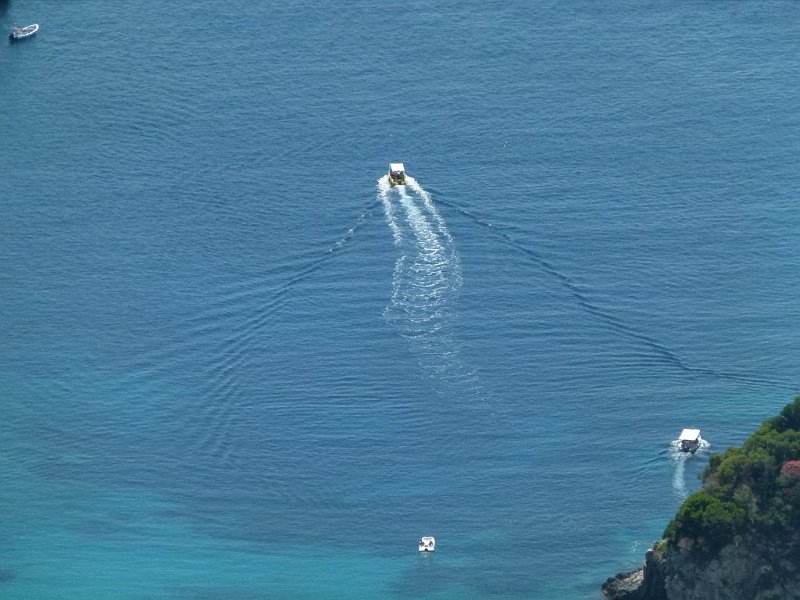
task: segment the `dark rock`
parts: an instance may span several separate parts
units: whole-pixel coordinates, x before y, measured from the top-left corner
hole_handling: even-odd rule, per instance
[[[641,600],[640,592],[644,578],[644,569],[643,567],[629,573],[618,573],[616,576],[608,578],[602,587],[603,594],[612,600]]]
[[[602,587],[604,595],[612,600],[800,600],[800,565],[797,557],[785,546],[776,543],[775,537],[767,539],[753,534],[736,543],[727,545],[713,556],[703,555],[690,545],[680,544],[662,551],[655,545],[647,552],[644,567],[630,573],[621,573],[607,580]]]
[[[659,550],[659,545],[657,541],[646,554],[644,567],[629,573],[621,573],[607,580],[602,587],[603,593],[612,600],[668,600],[666,593],[663,566],[663,556]]]

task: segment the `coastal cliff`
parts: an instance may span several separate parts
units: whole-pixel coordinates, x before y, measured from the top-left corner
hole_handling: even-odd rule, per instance
[[[609,578],[603,585],[603,594],[614,600],[800,600],[800,396],[777,416],[765,422],[743,445],[712,456],[703,477],[702,489],[688,498],[667,527],[663,538],[646,553],[644,566],[636,571]]]

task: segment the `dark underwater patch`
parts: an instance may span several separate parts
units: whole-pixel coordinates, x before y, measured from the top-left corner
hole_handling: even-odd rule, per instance
[[[7,583],[15,579],[17,574],[11,569],[5,568],[0,568],[0,584]]]

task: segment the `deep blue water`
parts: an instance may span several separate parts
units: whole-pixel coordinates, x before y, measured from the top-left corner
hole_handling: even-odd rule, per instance
[[[800,391],[800,256],[800,61],[800,6],[795,2],[504,2],[315,3],[0,0],[0,24],[40,22],[40,34],[20,44],[0,43],[0,584],[2,598],[353,599],[382,598],[596,600],[605,577],[638,565],[686,495],[697,487],[708,450],[682,462],[669,449],[682,427],[699,426],[715,451],[737,443]],[[414,185],[390,190],[380,178],[397,159],[405,163]],[[418,556],[417,538],[436,535],[436,555]]]

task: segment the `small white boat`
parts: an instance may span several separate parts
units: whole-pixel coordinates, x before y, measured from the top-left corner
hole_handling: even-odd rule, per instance
[[[406,185],[406,178],[405,171],[403,163],[390,163],[388,175],[391,186],[402,185]]]
[[[435,549],[435,538],[431,536],[425,536],[420,539],[419,544],[419,552],[433,552]]]
[[[695,453],[699,447],[702,440],[699,429],[684,429],[678,439],[680,451],[684,452]]]
[[[35,23],[24,27],[16,27],[11,31],[10,36],[11,40],[20,40],[25,38],[30,37],[37,33],[39,29],[39,25]]]

